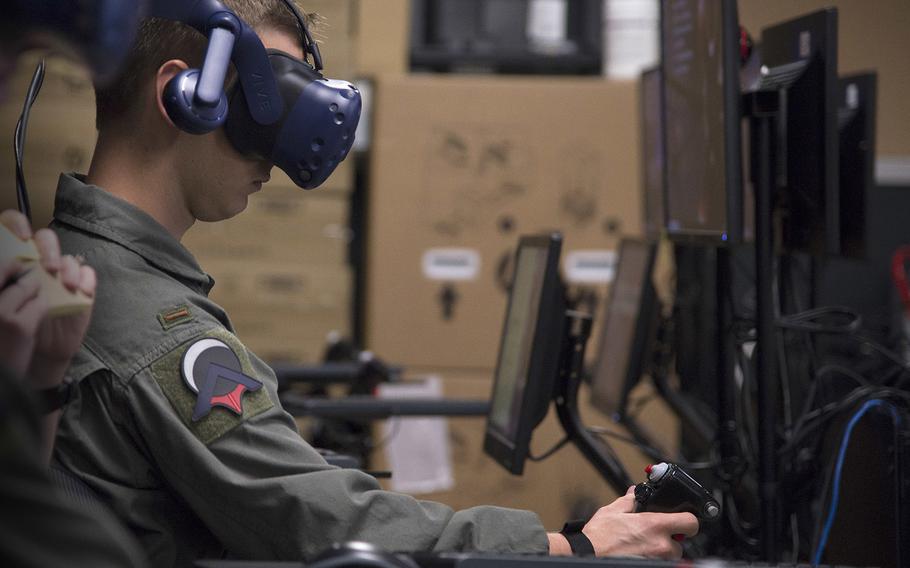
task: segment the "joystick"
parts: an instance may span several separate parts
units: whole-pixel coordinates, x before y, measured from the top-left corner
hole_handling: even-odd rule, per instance
[[[720,505],[707,490],[680,467],[674,464],[660,463],[646,467],[647,481],[635,486],[636,512],[661,512],[666,513],[689,512],[693,514],[701,521],[716,521],[720,516]]]

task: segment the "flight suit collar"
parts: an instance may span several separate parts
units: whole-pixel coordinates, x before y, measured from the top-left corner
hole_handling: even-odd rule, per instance
[[[185,284],[207,296],[215,281],[203,271],[191,253],[160,224],[144,211],[96,186],[85,183],[84,176],[77,174],[61,174],[56,194],[54,218],[59,222],[101,237],[118,244],[139,255],[155,267],[176,277]]]

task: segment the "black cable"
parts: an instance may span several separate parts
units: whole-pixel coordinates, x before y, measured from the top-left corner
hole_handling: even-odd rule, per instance
[[[710,469],[720,466],[720,461],[704,462],[684,462],[670,459],[662,455],[659,451],[652,447],[637,441],[631,438],[602,427],[587,427],[588,432],[597,436],[604,436],[613,438],[619,440],[636,447],[651,458],[660,462],[664,462],[673,463],[687,469],[697,470],[700,469]]]
[[[794,314],[781,316],[777,322],[777,326],[786,329],[819,333],[842,334],[849,334],[856,333],[861,329],[862,321],[861,315],[849,308],[842,306],[825,306],[827,307],[815,308]],[[833,324],[818,323],[823,318],[833,318],[845,318],[845,323]]]
[[[657,395],[652,394],[648,394],[643,396],[637,397],[631,407],[626,413],[629,417],[633,418],[637,418],[639,414],[647,404],[653,400],[657,400]]]
[[[810,385],[806,397],[803,408],[796,423],[790,431],[792,437],[795,433],[800,431],[803,425],[810,415],[817,392],[818,385],[821,380],[828,376],[836,373],[854,380],[862,387],[870,386],[870,382],[863,376],[848,368],[840,365],[832,364],[821,367],[816,374],[815,379]]]
[[[552,456],[570,442],[569,436],[565,436],[551,448],[539,456],[535,456],[528,452],[528,458],[530,461],[539,462],[544,460]]]
[[[375,442],[368,441],[364,444],[367,451],[372,452],[381,449],[393,440],[400,432],[402,417],[394,417],[389,420],[390,424],[389,432],[381,439]]]
[[[758,539],[750,536],[745,532],[756,529],[757,525],[753,523],[747,523],[743,521],[739,514],[735,499],[728,493],[724,493],[724,509],[730,521],[729,525],[734,531],[739,539],[751,547],[757,547],[759,543]]]
[[[31,222],[32,216],[30,202],[28,196],[23,165],[24,154],[29,116],[33,105],[40,91],[45,76],[46,64],[43,58],[37,66],[28,89],[21,114],[17,123],[14,136],[14,149],[16,168],[16,184],[18,208]]]
[[[910,401],[910,393],[892,388],[870,385],[855,389],[845,397],[808,413],[803,418],[804,424],[799,431],[794,431],[793,436],[778,450],[779,454],[784,454],[795,448],[801,440],[805,438],[808,434],[816,430],[843,411],[868,398],[896,399],[906,403]]]
[[[738,350],[736,356],[739,361],[742,378],[739,390],[739,396],[733,409],[738,412],[738,423],[746,427],[737,429],[741,448],[746,458],[747,464],[751,465],[757,463],[757,430],[751,401],[752,387],[754,383],[750,360],[742,350]]]

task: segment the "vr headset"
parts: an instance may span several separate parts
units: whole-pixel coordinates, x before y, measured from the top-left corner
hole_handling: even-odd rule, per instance
[[[164,103],[169,116],[178,127],[193,134],[204,134],[224,125],[230,143],[244,156],[271,161],[282,170],[301,188],[312,189],[322,184],[349,153],[361,115],[362,103],[359,91],[349,82],[324,78],[319,49],[309,32],[303,17],[291,0],[282,0],[295,17],[301,30],[304,58],[312,57],[313,64],[276,50],[267,50],[252,29],[218,0],[155,0],[149,15],[186,23],[207,36],[209,41],[202,68],[186,70],[175,77],[166,85]],[[227,93],[223,89],[229,62],[233,62],[239,78]]]

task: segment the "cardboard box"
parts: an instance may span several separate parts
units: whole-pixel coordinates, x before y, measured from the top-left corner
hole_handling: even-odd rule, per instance
[[[579,517],[613,501],[618,495],[573,446],[567,446],[547,460],[527,463],[522,477],[513,476],[482,451],[486,423],[484,418],[449,418],[448,422],[455,484],[451,491],[419,495],[418,498],[442,502],[458,510],[479,505],[492,505],[531,510],[538,513],[548,530],[558,530],[566,520]],[[492,390],[492,379],[490,373],[429,369],[409,369],[409,375],[436,374],[443,378],[445,396],[450,398],[488,399]],[[677,439],[679,426],[659,400],[645,406],[643,418],[668,441]],[[551,406],[550,414],[534,431],[531,447],[534,453],[541,454],[561,439],[564,434]],[[612,446],[635,482],[644,480],[643,468],[653,461],[628,444],[611,442]],[[592,426],[608,426],[621,434],[626,432],[587,404],[588,392],[583,387],[579,401],[585,423]],[[380,470],[386,467],[382,450],[373,453],[373,467]],[[648,385],[641,385],[634,393],[635,398],[649,396],[652,392]],[[377,435],[382,436],[382,428],[376,428]]]
[[[349,80],[357,78],[405,74],[409,68],[410,17],[410,0],[299,0],[300,5],[308,12],[315,12],[320,16],[314,35],[319,44],[325,65],[325,74],[330,77]]]
[[[260,192],[251,197],[247,210],[234,218],[216,223],[196,223],[184,237],[183,243],[204,266],[206,262],[225,260],[244,264],[250,261],[276,261],[297,267],[326,265],[340,267],[346,264],[350,232],[348,220],[350,202],[344,197],[306,192],[296,187],[272,187],[271,182]]]
[[[641,234],[637,85],[594,79],[430,77],[413,76],[381,80],[376,89],[375,139],[371,167],[366,319],[368,347],[392,362],[418,366],[492,369],[496,361],[507,295],[500,276],[508,276],[514,251],[521,235],[561,229],[565,236],[563,259],[574,250],[614,250],[621,236]],[[421,263],[427,250],[453,247],[473,251],[480,263],[475,279],[448,282],[428,278]],[[442,301],[448,285],[456,298],[450,319],[446,320]]]
[[[349,332],[352,279],[351,271],[343,265],[303,265],[271,260],[235,259],[203,262],[202,266],[215,280],[216,284],[211,294],[211,299],[226,310],[241,340],[261,358],[268,361],[315,362],[320,360],[325,344],[325,336],[332,331]]]
[[[399,75],[407,73],[410,68],[409,50],[410,42],[410,32],[411,0],[359,0],[358,4],[356,57],[358,77],[376,78],[388,75]]]
[[[319,46],[324,65],[324,73],[329,77],[343,79],[351,79],[356,72],[356,28],[357,4],[356,0],[298,0],[298,3],[306,13],[314,13],[318,16],[316,24],[311,32]]]

